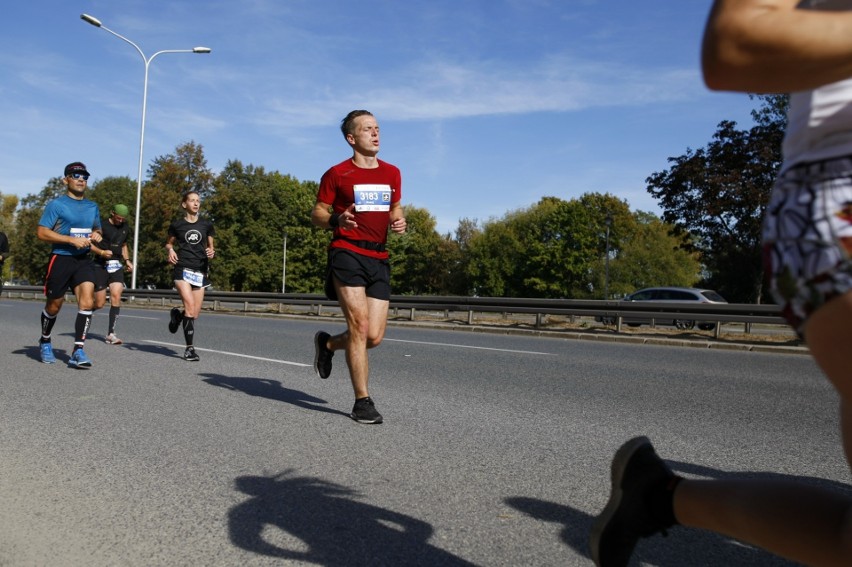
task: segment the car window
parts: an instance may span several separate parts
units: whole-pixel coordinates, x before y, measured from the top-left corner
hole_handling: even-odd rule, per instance
[[[716,302],[721,302],[726,303],[726,300],[720,295],[716,292],[711,290],[706,290],[701,292],[704,297],[711,301]]]
[[[652,299],[652,290],[646,290],[644,291],[637,292],[628,297],[632,301],[646,301]]]
[[[695,295],[689,292],[677,290],[673,290],[671,293],[671,299],[681,301],[697,301],[698,299]]]

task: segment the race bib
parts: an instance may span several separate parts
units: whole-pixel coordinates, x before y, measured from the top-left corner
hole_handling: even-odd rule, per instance
[[[112,273],[116,272],[122,268],[121,262],[119,260],[115,260],[111,259],[106,261],[105,266],[107,272]]]
[[[77,238],[88,238],[92,235],[92,228],[70,228],[70,236]]]
[[[390,186],[377,184],[354,185],[354,200],[356,212],[373,212],[377,211],[384,212],[389,211],[390,207],[392,194]]]
[[[183,280],[194,286],[199,287],[204,287],[204,274],[200,272],[183,268]]]

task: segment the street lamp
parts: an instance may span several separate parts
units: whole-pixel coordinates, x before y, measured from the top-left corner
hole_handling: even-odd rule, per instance
[[[609,274],[610,238],[610,230],[613,220],[611,215],[607,214],[605,221],[606,230],[605,259],[605,300],[609,300]]]
[[[286,272],[287,250],[287,239],[288,235],[286,230],[283,235],[283,252],[282,275],[282,294],[286,293]]]
[[[146,115],[148,76],[149,67],[154,58],[163,53],[210,53],[212,49],[205,47],[196,47],[192,49],[172,50],[163,50],[155,53],[148,59],[137,44],[104,26],[97,18],[87,14],[81,14],[81,19],[94,26],[102,29],[133,46],[141,56],[145,66],[143,89],[141,126],[140,133],[139,158],[138,168],[133,247],[133,263],[134,269],[132,275],[131,288],[136,289],[138,266],[138,249],[142,182],[144,138]]]

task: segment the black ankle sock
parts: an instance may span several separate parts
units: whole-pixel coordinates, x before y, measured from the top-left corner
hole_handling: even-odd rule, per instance
[[[677,520],[674,513],[673,504],[674,493],[678,485],[683,478],[675,475],[652,490],[649,495],[649,500],[648,504],[652,515],[667,526],[672,526],[678,524]]]

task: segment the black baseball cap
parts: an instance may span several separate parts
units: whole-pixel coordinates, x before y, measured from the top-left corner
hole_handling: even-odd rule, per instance
[[[65,166],[64,172],[64,176],[66,177],[74,173],[81,173],[86,175],[90,175],[85,165],[81,162],[74,162]]]

